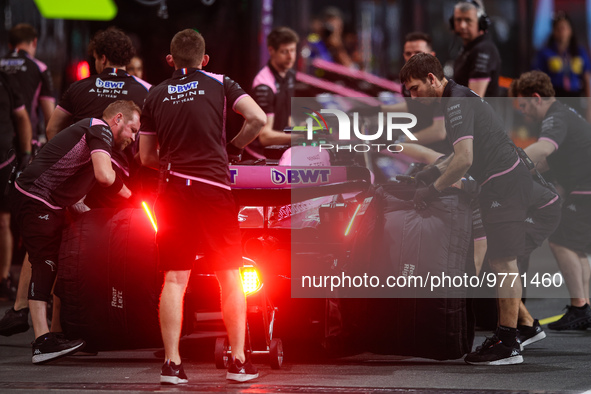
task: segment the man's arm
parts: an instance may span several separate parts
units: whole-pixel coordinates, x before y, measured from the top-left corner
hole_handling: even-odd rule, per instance
[[[245,121],[240,131],[231,142],[235,147],[242,149],[256,138],[262,128],[266,123],[267,117],[263,110],[259,106],[250,96],[246,96],[239,100],[235,107],[235,111],[244,117]]]
[[[15,120],[18,136],[20,152],[24,154],[31,154],[32,126],[28,114],[24,106],[19,109],[14,110],[13,112]]]
[[[432,125],[425,128],[417,132],[413,132],[413,135],[418,139],[415,141],[409,139],[404,141],[406,142],[423,145],[427,144],[431,144],[437,142],[442,141],[446,139],[445,123],[443,118],[435,118]]]
[[[463,177],[471,166],[473,161],[473,142],[472,138],[467,138],[457,142],[454,146],[454,152],[451,157],[438,164],[437,166],[443,174],[435,181],[434,186],[439,191],[451,186]]]
[[[414,160],[427,164],[431,164],[444,155],[429,148],[416,144],[410,144],[405,142],[400,144],[403,148],[401,153],[410,157]]]
[[[490,79],[470,79],[468,85],[469,88],[481,97],[485,97],[486,90],[490,81]]]
[[[117,176],[112,167],[111,160],[107,153],[98,151],[91,153],[91,158],[94,171],[94,175],[98,183],[103,187],[107,188],[115,184]],[[129,198],[131,194],[130,190],[123,184],[117,194],[125,198]]]
[[[46,127],[46,131],[47,139],[50,140],[60,131],[64,129],[71,124],[72,117],[73,116],[58,107],[53,111],[49,120]]]
[[[549,168],[545,159],[556,150],[556,147],[550,142],[546,140],[538,140],[538,141],[530,145],[524,149],[525,152],[530,158],[534,163],[536,168],[539,172],[546,172]]]
[[[159,168],[159,160],[158,145],[157,136],[154,134],[141,134],[139,144],[139,152],[140,160],[142,165],[148,167],[158,170]]]
[[[291,144],[292,139],[292,135],[278,130],[273,130],[274,116],[275,115],[269,114],[266,117],[266,123],[262,129],[260,130],[260,134],[258,135],[260,143],[264,146],[277,145],[287,145]]]

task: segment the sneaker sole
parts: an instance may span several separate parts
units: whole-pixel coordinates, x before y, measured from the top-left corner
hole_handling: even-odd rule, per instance
[[[546,338],[546,333],[543,331],[540,332],[534,336],[528,339],[522,343],[522,346],[526,346],[539,341],[545,338]]]
[[[241,382],[245,382],[259,377],[259,373],[253,374],[239,374],[227,372],[226,379]]]
[[[176,376],[163,376],[161,375],[160,379],[160,383],[163,384],[177,385],[180,384],[186,384],[188,383],[188,379],[183,379]]]
[[[568,330],[583,330],[587,328],[590,323],[591,325],[591,323],[588,318],[584,318],[570,323],[569,325],[565,326],[556,326],[551,323],[548,326],[549,329],[557,331]]]
[[[514,356],[507,358],[499,360],[482,362],[473,362],[467,361],[465,360],[466,363],[473,365],[491,365],[495,366],[504,365],[510,365],[523,363],[523,358],[520,354],[519,356]]]
[[[83,342],[75,347],[58,352],[36,355],[33,356],[32,359],[33,364],[41,364],[63,357],[76,352],[86,344]]]

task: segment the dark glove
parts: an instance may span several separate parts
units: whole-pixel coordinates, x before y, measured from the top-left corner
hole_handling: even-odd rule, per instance
[[[412,185],[416,184],[416,180],[414,176],[408,175],[396,175],[395,179],[400,182],[410,185]]]
[[[432,184],[427,187],[421,187],[416,190],[413,201],[416,209],[418,211],[426,209],[428,207],[428,203],[436,198],[440,195],[440,192],[435,188],[433,184]]]
[[[425,169],[417,173],[414,177],[416,180],[417,184],[423,183],[426,186],[431,184],[437,180],[441,176],[441,172],[437,166],[430,166]]]
[[[228,160],[230,164],[232,164],[240,162],[242,157],[243,149],[237,147],[231,143],[227,143],[226,147],[226,151],[228,155]]]
[[[18,159],[17,169],[17,174],[21,174],[31,161],[32,157],[31,153],[20,153]]]

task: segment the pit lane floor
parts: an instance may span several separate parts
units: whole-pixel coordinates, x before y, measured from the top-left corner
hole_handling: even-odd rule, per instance
[[[31,363],[32,330],[9,337],[0,337],[0,393],[27,393],[31,392],[76,393],[86,391],[99,393],[173,392],[220,392],[345,393],[379,393],[384,392],[415,393],[473,393],[524,392],[549,393],[556,392],[591,393],[591,330],[554,332],[544,326],[548,338],[525,348],[524,364],[509,366],[472,366],[465,364],[462,359],[442,362],[417,358],[377,355],[365,353],[349,357],[327,359],[295,349],[285,348],[285,361],[282,370],[272,370],[264,358],[254,360],[260,371],[260,378],[252,383],[232,384],[225,381],[225,371],[216,369],[213,362],[214,339],[210,334],[206,339],[197,333],[181,340],[185,371],[189,378],[189,384],[182,386],[162,386],[158,383],[163,351],[156,349],[100,352],[97,356],[70,356],[45,365],[37,366]],[[530,299],[527,304],[533,316],[541,319],[556,316],[569,301],[565,299]],[[553,260],[545,248],[535,255],[550,264]],[[478,331],[474,346],[478,346],[489,332]],[[12,305],[8,302],[0,302],[0,317]]]

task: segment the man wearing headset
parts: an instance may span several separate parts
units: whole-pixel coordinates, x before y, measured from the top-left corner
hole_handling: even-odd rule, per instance
[[[471,0],[469,1],[460,1],[455,5],[453,14],[449,21],[451,28],[463,41],[463,47],[454,64],[454,79],[458,84],[467,86],[481,97],[499,97],[499,87],[498,82],[501,65],[501,60],[499,52],[487,33],[490,23],[489,19],[480,0]]]

